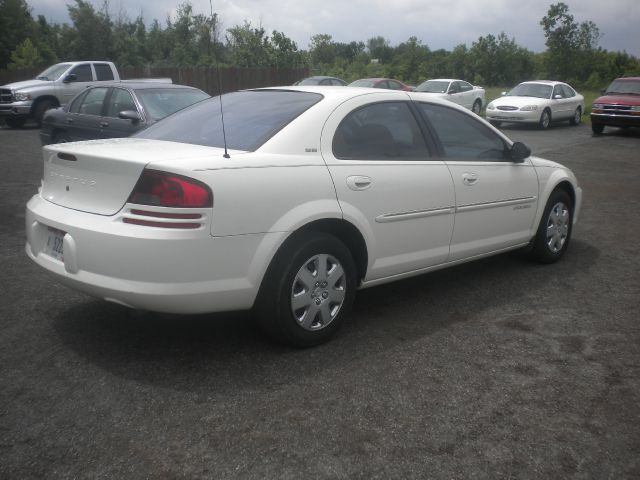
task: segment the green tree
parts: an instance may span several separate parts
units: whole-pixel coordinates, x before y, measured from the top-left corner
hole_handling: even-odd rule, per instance
[[[11,63],[8,64],[9,69],[25,69],[34,68],[40,66],[42,62],[42,59],[37,49],[33,44],[30,39],[27,39],[19,45],[18,45],[11,55]]]
[[[25,0],[0,0],[0,69],[6,68],[16,47],[21,44],[28,38],[32,37],[34,33],[34,22],[32,17],[30,8]]]
[[[311,37],[309,47],[309,52],[313,65],[317,66],[322,65],[330,65],[334,63],[336,59],[336,49],[335,44],[332,40],[332,36],[327,34],[318,34]]]
[[[66,32],[69,44],[68,51],[73,59],[107,60],[112,58],[113,49],[113,25],[108,10],[108,2],[105,0],[100,11],[95,10],[92,4],[85,0],[75,0],[75,5],[67,5],[69,16],[73,23],[73,30]]]

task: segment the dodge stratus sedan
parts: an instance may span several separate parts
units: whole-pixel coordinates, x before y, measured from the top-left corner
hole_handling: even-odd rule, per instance
[[[525,144],[514,143],[472,112],[449,102],[418,93],[342,87],[289,87],[241,91],[206,100],[166,118],[131,138],[96,140],[43,147],[44,173],[41,188],[26,206],[27,256],[62,283],[108,301],[135,308],[161,312],[194,313],[253,308],[263,328],[279,341],[307,347],[327,340],[342,326],[357,290],[523,247],[540,262],[553,263],[565,254],[581,205],[582,191],[571,171],[560,164],[532,156]]]

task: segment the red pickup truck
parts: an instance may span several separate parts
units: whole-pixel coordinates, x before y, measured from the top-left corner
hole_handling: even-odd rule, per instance
[[[602,96],[596,99],[593,103],[590,116],[591,120],[592,130],[594,134],[601,134],[605,126],[628,127],[640,127],[640,77],[625,77],[616,79],[607,87]]]

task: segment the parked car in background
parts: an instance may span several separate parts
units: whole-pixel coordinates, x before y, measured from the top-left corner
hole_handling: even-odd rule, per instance
[[[479,114],[485,102],[485,92],[484,88],[473,85],[465,81],[457,79],[432,79],[424,82],[417,86],[414,91],[427,93],[432,96],[446,99],[473,111],[474,113]]]
[[[210,97],[205,92],[192,87],[163,83],[123,81],[117,84],[109,84],[85,89],[65,106],[47,111],[43,119],[40,138],[43,145],[101,138],[126,137],[183,108]]]
[[[0,87],[0,116],[10,128],[21,128],[29,118],[33,118],[40,127],[45,112],[49,109],[65,105],[80,92],[91,86],[120,81],[118,70],[112,62],[100,61],[80,61],[59,63],[49,67],[32,80],[11,83]],[[136,81],[150,81],[168,83],[173,83],[169,77],[165,79],[140,79]]]
[[[223,95],[224,123],[218,98],[203,101],[176,113],[129,138],[44,146],[42,186],[26,205],[27,256],[63,284],[120,305],[160,312],[197,313],[254,308],[262,327],[278,340],[302,347],[327,341],[344,322],[357,290],[527,246],[536,260],[549,263],[559,260],[566,251],[581,207],[582,192],[572,171],[554,162],[532,156],[525,144],[513,142],[482,119],[458,105],[420,93],[353,88],[291,87],[239,91]]]
[[[590,116],[592,129],[593,133],[599,134],[604,131],[605,126],[628,127],[640,127],[640,77],[622,77],[614,80],[603,93],[601,97],[599,97],[593,102]]]
[[[353,82],[347,85],[353,87],[361,87],[376,88],[407,91],[412,91],[414,87],[405,84],[399,80],[383,78],[368,78],[366,79],[360,79]]]
[[[293,84],[299,86],[312,86],[316,85],[333,86],[346,86],[347,82],[341,79],[335,77],[325,76],[313,76],[298,81]]]
[[[569,121],[571,125],[578,125],[581,121],[582,114],[584,110],[584,97],[575,91],[572,87],[565,83],[554,81],[539,80],[521,83],[508,92],[503,92],[503,96],[488,103],[486,111],[486,119],[495,126],[499,126],[502,122],[527,123],[535,123],[542,129],[548,128],[552,122],[563,121]]]

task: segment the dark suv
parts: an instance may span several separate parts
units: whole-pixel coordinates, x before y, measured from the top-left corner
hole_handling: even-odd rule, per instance
[[[591,120],[592,130],[595,134],[599,134],[603,132],[605,126],[630,127],[640,127],[640,77],[623,77],[615,80],[607,87],[602,96],[596,99],[593,103],[590,116]]]

